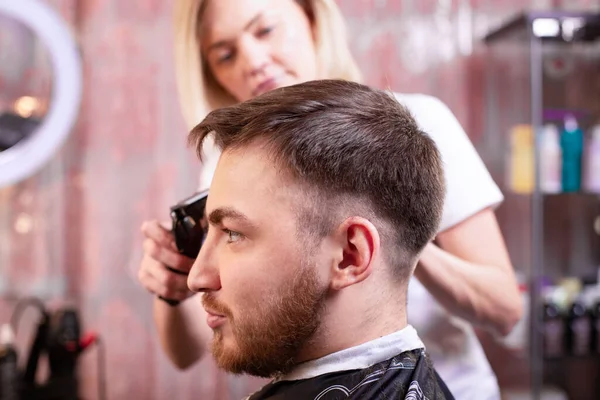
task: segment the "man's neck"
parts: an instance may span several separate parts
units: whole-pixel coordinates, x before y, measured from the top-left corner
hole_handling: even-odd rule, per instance
[[[320,358],[333,353],[368,342],[401,330],[407,326],[405,294],[394,298],[385,298],[375,295],[370,298],[348,291],[342,295],[341,293],[329,301],[322,317],[322,322],[321,326],[313,338],[301,353],[298,362],[303,362]]]

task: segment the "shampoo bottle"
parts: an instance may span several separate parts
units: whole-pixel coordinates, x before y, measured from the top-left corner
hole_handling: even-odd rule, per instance
[[[582,295],[578,295],[571,304],[567,317],[566,332],[566,346],[571,354],[577,356],[584,356],[591,353],[592,331],[592,322],[593,318],[587,304],[585,297]]]
[[[584,164],[585,184],[585,189],[587,192],[600,194],[600,125],[597,125],[592,128],[590,140],[586,150],[585,160]]]
[[[562,185],[561,179],[562,169],[562,150],[560,144],[558,128],[552,124],[547,124],[542,131],[540,145],[540,160],[539,164],[540,168],[540,190],[544,193],[560,193]]]
[[[548,358],[554,358],[563,356],[565,352],[565,324],[561,310],[559,306],[555,300],[553,295],[554,291],[549,288],[545,294],[544,292],[543,314],[543,325],[542,329],[543,333],[543,348],[544,356]]]
[[[561,135],[560,142],[562,150],[562,190],[565,192],[575,192],[580,190],[581,182],[581,162],[583,147],[583,132],[579,127],[576,120],[573,116],[567,116],[565,119],[564,129]]]
[[[510,141],[511,145],[510,152],[510,159],[508,165],[509,175],[508,173],[509,182],[509,186],[515,193],[528,194],[532,192],[534,187],[534,163],[533,132],[531,126],[527,125],[516,125],[510,131]]]

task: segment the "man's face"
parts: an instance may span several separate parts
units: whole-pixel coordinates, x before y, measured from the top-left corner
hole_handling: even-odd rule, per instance
[[[242,150],[226,151],[222,154],[211,185],[206,211],[210,221],[209,231],[200,253],[189,275],[188,284],[193,291],[204,291],[203,304],[209,315],[207,321],[214,333],[212,352],[219,366],[231,372],[267,377],[288,371],[297,361],[300,354],[318,330],[328,288],[324,269],[319,269],[319,265],[325,265],[320,244],[310,245],[311,241],[299,241],[296,207],[303,200],[300,192],[292,182],[278,174],[274,165],[257,145]]]

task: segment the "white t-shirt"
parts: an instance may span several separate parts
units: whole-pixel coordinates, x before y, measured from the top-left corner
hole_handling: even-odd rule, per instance
[[[500,399],[499,387],[495,376],[471,325],[466,321],[451,314],[441,306],[417,279],[413,278],[409,284],[408,299],[408,320],[415,328],[423,341],[436,369],[456,398],[463,400],[476,400]],[[461,222],[487,207],[496,207],[503,199],[503,195],[493,180],[471,142],[458,121],[446,105],[434,97],[417,94],[406,95],[396,94],[398,101],[409,108],[422,130],[428,133],[435,141],[442,156],[445,170],[447,190],[441,225],[439,231],[443,231]]]
[[[450,314],[442,307],[417,279],[412,278],[409,286],[408,297],[408,322],[415,327],[423,341],[436,369],[456,398],[463,400],[496,400],[500,398],[498,383],[472,327],[468,322]],[[503,195],[491,177],[471,142],[458,121],[446,105],[436,98],[420,94],[395,94],[398,101],[410,110],[422,130],[430,135],[437,145],[444,163],[447,187],[444,209],[440,228],[440,232],[445,230],[488,207],[496,207],[503,199]],[[206,142],[204,160],[200,178],[200,189],[208,188],[215,170],[219,155],[219,151],[215,149],[211,142]]]

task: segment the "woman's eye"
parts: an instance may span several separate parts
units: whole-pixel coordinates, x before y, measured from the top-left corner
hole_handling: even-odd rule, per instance
[[[224,63],[229,61],[233,59],[233,52],[229,52],[219,55],[219,56],[217,60],[218,63]]]
[[[263,37],[268,35],[272,32],[274,28],[273,26],[268,26],[270,27],[266,27],[259,30],[257,34],[259,37]]]

